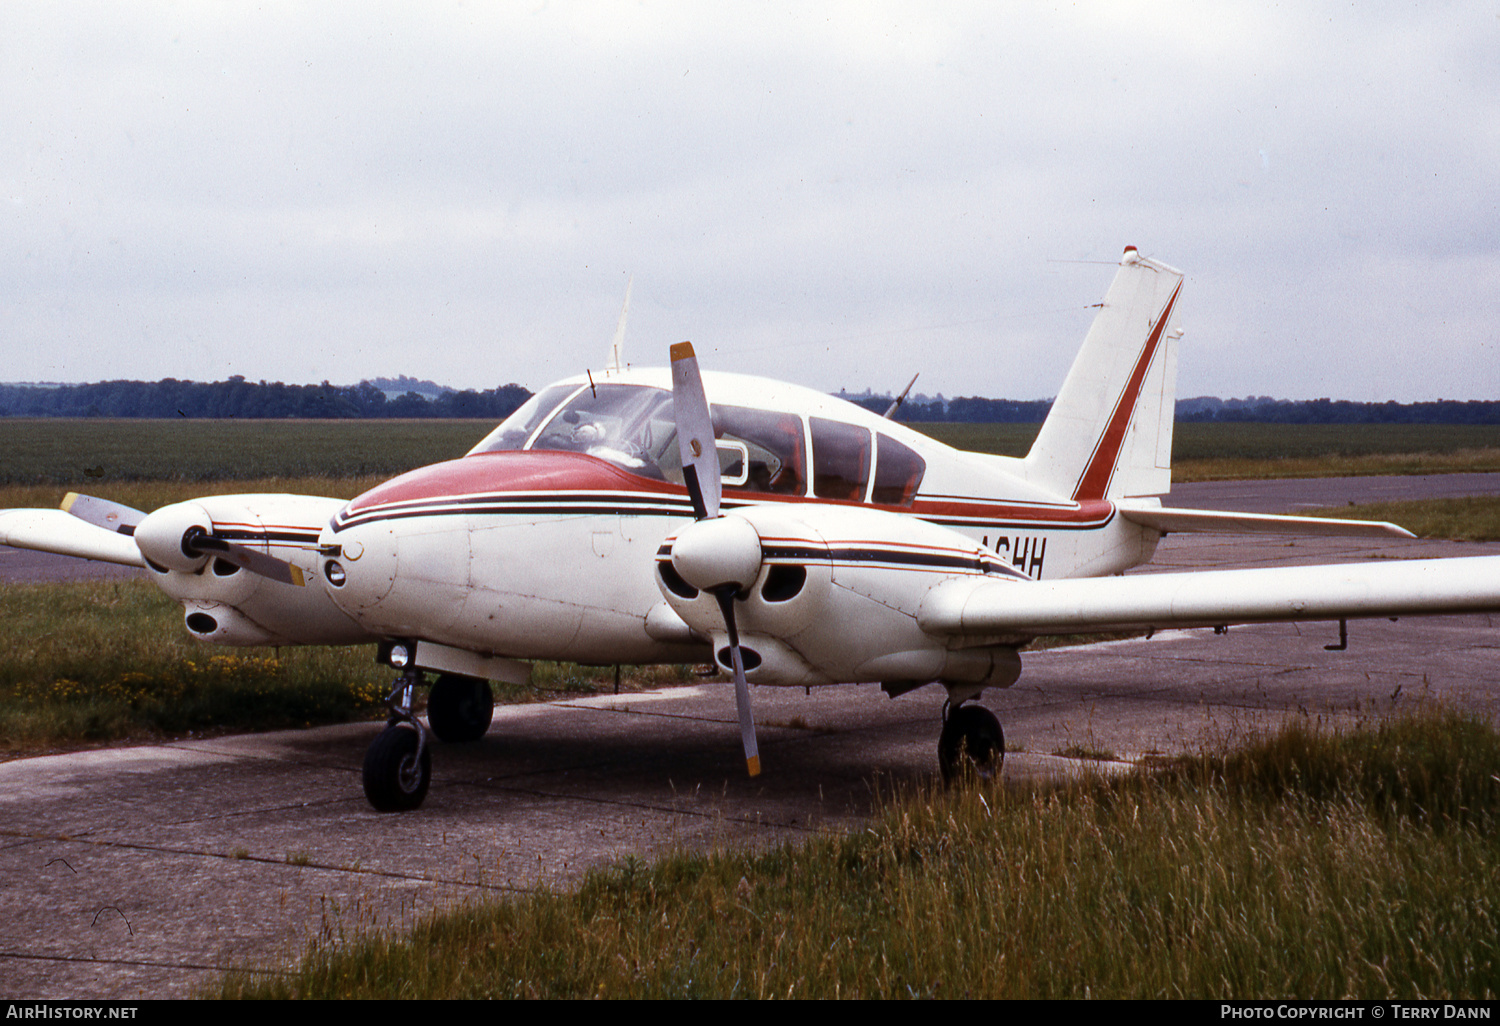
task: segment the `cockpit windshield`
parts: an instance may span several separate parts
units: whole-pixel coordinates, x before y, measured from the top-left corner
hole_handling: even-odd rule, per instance
[[[468,454],[523,449],[536,430],[556,409],[559,404],[579,390],[581,386],[571,385],[554,385],[533,396],[476,445]]]
[[[472,450],[471,454],[518,449],[572,451],[604,459],[636,474],[681,484],[683,479],[671,391],[654,387],[606,383],[589,386],[554,386],[533,397]],[[715,404],[711,408],[725,490],[806,495],[807,476],[802,419],[796,415]]]
[[[676,462],[672,395],[663,389],[623,385],[602,384],[581,391],[544,424],[527,447],[532,449],[574,451],[610,461],[634,472],[656,477],[662,477],[663,461],[669,465]]]
[[[473,449],[470,454],[507,450],[531,449],[579,452],[610,461],[635,473],[657,478],[668,477],[675,467],[676,480],[681,480],[680,460],[676,453],[672,395],[668,390],[631,385],[601,384],[595,386],[557,385],[533,397]]]

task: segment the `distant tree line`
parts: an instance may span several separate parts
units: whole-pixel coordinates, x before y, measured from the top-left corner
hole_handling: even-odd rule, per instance
[[[1212,396],[1177,401],[1175,409],[1176,422],[1247,422],[1309,424],[1500,424],[1500,401],[1466,401],[1444,400],[1403,404],[1394,402],[1370,403],[1325,399],[1297,401],[1264,398],[1251,400],[1223,400]],[[972,397],[905,403],[896,411],[896,420],[910,422],[999,423],[1040,423],[1051,408],[1051,400],[1021,401]],[[850,401],[882,415],[893,400],[891,396],[846,396]]]
[[[172,417],[265,419],[272,418],[475,418],[497,421],[509,415],[533,394],[515,383],[484,391],[446,391],[432,398],[412,390],[392,398],[369,381],[354,385],[290,385],[277,382],[251,382],[237,375],[223,381],[209,383],[166,379],[157,382],[121,381],[52,386],[0,385],[0,416],[162,418]]]
[[[1038,423],[1043,420],[1051,406],[1051,400],[1024,401],[975,397],[952,398],[920,401],[908,400],[898,408],[895,419],[905,422],[1011,423]],[[857,396],[844,395],[846,399],[878,414],[884,414],[894,400],[891,396]]]
[[[0,416],[162,418],[472,418],[499,422],[524,403],[533,393],[514,383],[483,391],[444,390],[434,395],[412,390],[392,397],[370,380],[356,385],[290,385],[277,382],[251,382],[237,375],[223,381],[208,383],[167,379],[155,382],[122,381],[50,386],[0,384]],[[1409,423],[1500,424],[1500,402],[1443,400],[1412,403],[1362,403],[1324,398],[1300,401],[1256,397],[1224,400],[1210,396],[1176,401],[1177,422],[1257,422],[1307,424],[1393,424]],[[1040,423],[1050,409],[1051,400],[1023,401],[977,397],[938,398],[916,397],[904,403],[895,414],[899,421],[970,423]],[[894,399],[890,396],[842,394],[844,398],[882,415]],[[399,383],[415,383],[414,379],[400,378]]]
[[[1442,400],[1402,404],[1392,401],[1381,403],[1365,403],[1325,398],[1303,401],[1265,399],[1228,401],[1208,398],[1178,401],[1175,414],[1177,422],[1249,422],[1306,424],[1500,424],[1500,402],[1475,400],[1466,401]]]

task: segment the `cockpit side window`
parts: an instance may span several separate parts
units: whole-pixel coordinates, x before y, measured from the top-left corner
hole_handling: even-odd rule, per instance
[[[813,450],[814,494],[820,498],[856,501],[864,501],[871,468],[871,434],[868,429],[829,419],[812,417],[810,423]]]
[[[877,431],[875,483],[872,498],[874,502],[880,504],[910,506],[919,490],[925,471],[925,460],[910,448]]]
[[[564,400],[579,390],[578,385],[554,385],[533,396],[476,445],[468,454],[522,449],[535,431]]]
[[[726,477],[724,491],[796,495],[805,495],[807,486],[805,444],[801,418],[797,415],[735,406],[711,405],[711,415],[716,437],[721,445],[720,458]],[[739,466],[738,446],[733,456],[722,445],[742,442],[748,454],[748,465]],[[731,475],[742,478],[742,484],[731,483]]]

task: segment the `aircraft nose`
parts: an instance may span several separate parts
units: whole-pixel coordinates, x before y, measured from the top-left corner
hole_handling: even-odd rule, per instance
[[[319,535],[320,571],[335,603],[351,614],[372,608],[388,594],[395,578],[395,550],[389,529],[380,524],[370,524],[335,532],[330,525]]]

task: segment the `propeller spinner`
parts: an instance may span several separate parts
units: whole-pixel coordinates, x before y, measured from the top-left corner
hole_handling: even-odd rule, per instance
[[[685,480],[695,510],[696,522],[680,531],[673,546],[673,566],[687,583],[714,594],[725,622],[742,740],[749,776],[758,776],[760,769],[757,740],[734,610],[734,597],[754,582],[761,564],[760,540],[753,527],[741,518],[720,516],[722,493],[721,472],[711,417],[695,353],[689,341],[671,346],[671,362],[676,426]]]

